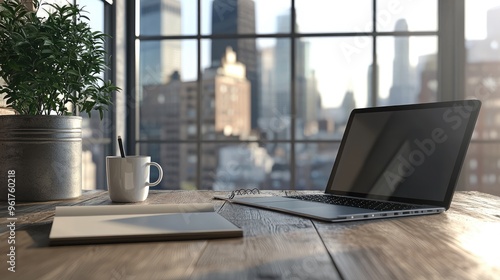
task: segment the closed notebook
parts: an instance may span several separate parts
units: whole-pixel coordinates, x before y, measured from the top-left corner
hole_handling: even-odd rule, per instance
[[[51,245],[87,244],[100,243],[130,242],[147,241],[203,239],[238,237],[244,236],[242,230],[215,212],[212,204],[206,203],[193,204],[137,205],[76,206],[68,206],[56,207],[54,219],[49,237]]]

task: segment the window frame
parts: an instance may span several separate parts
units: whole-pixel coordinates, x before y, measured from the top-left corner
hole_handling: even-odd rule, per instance
[[[89,150],[95,150],[91,146],[98,145],[102,147],[103,158],[94,162],[97,166],[96,170],[95,185],[96,189],[106,189],[105,156],[110,154],[117,149],[116,141],[112,140],[117,138],[117,134],[116,123],[120,116],[116,114],[116,105],[117,95],[112,93],[111,99],[112,105],[108,106],[108,110],[104,112],[103,119],[99,123],[109,125],[109,127],[102,127],[103,137],[90,137],[82,138],[82,150],[85,145],[91,147]],[[111,0],[93,0],[97,2],[102,2],[103,8],[102,14],[103,26],[102,33],[109,35],[104,42],[104,50],[108,55],[105,57],[106,65],[111,66],[103,72],[103,79],[106,81],[111,81],[116,84],[117,75],[116,68],[116,58],[115,54],[116,50],[116,42],[115,38],[116,32],[116,4]],[[74,5],[82,5],[80,0],[71,0],[70,2]],[[89,15],[90,18],[97,15]],[[84,5],[83,9],[86,10]],[[95,112],[92,116],[94,117]]]
[[[136,82],[138,73],[139,42],[144,41],[175,40],[197,40],[197,112],[201,113],[202,97],[202,79],[201,50],[202,40],[223,39],[233,39],[286,38],[291,40],[290,64],[291,90],[291,115],[296,116],[296,85],[294,81],[296,70],[295,56],[297,39],[311,37],[368,36],[372,37],[372,65],[377,65],[377,41],[378,37],[413,36],[436,36],[438,41],[438,78],[438,101],[462,99],[465,95],[464,90],[465,65],[464,0],[437,0],[438,26],[437,31],[377,32],[376,28],[377,0],[372,0],[373,15],[372,13],[373,28],[371,32],[302,33],[296,33],[296,23],[295,0],[291,0],[291,33],[264,34],[203,34],[201,26],[201,0],[197,0],[197,35],[187,35],[165,36],[161,35],[149,36],[137,34],[136,24],[139,4],[140,0],[126,1],[125,7],[126,19],[126,59],[127,63],[125,75],[126,100],[133,103],[126,106],[126,120],[127,150],[129,154],[137,154],[140,150],[140,145],[151,143],[170,144],[168,143],[196,144],[197,153],[196,184],[198,188],[202,185],[203,156],[202,145],[212,143],[237,144],[263,142],[259,141],[209,140],[203,138],[201,133],[202,121],[202,115],[198,113],[196,119],[196,140],[148,140],[140,139],[139,130],[140,117],[139,112],[139,86]],[[285,143],[291,145],[290,154],[290,189],[296,189],[296,162],[295,145],[301,143],[340,143],[340,140],[304,140],[296,139],[296,119],[291,117],[291,134],[289,140],[266,140],[266,143]],[[378,67],[373,67],[371,82],[372,91],[369,95],[369,106],[377,106],[378,92]]]

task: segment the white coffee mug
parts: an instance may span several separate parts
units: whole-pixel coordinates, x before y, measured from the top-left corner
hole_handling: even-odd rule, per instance
[[[151,162],[151,156],[127,156],[123,158],[119,156],[106,156],[106,169],[108,190],[111,200],[115,202],[137,202],[144,201],[148,195],[150,186],[155,186],[159,184],[163,177],[163,171],[160,165],[155,162]],[[157,181],[153,183],[149,183],[150,175],[150,166],[154,166],[158,168],[159,172],[159,177]]]

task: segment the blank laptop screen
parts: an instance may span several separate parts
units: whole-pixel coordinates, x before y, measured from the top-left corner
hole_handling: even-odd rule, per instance
[[[465,132],[471,129],[468,123],[473,107],[461,106],[451,108],[445,107],[419,109],[379,111],[361,110],[352,114],[332,174],[327,191],[331,193],[339,192],[355,194],[362,197],[407,198],[432,201],[444,201],[451,182],[455,182],[458,172],[454,172],[459,154],[464,140],[468,143],[470,136]],[[462,163],[462,156],[457,162]]]

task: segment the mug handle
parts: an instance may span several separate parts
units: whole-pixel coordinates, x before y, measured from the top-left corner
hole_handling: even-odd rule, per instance
[[[161,167],[158,163],[154,162],[150,162],[145,164],[148,166],[155,166],[159,171],[159,178],[153,183],[146,183],[146,186],[154,186],[158,185],[161,181],[163,177],[163,171]]]

